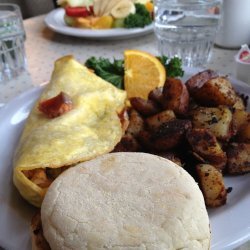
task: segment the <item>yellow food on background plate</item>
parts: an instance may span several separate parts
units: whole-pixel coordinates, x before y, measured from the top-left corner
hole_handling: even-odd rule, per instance
[[[44,90],[41,96],[34,106],[28,118],[18,144],[14,160],[14,183],[22,196],[32,204],[38,207],[40,206],[47,189],[50,184],[62,171],[80,162],[95,158],[96,156],[110,152],[120,140],[123,134],[121,123],[118,114],[123,109],[126,97],[125,91],[120,90],[97,76],[75,60],[72,56],[67,56],[55,61],[55,67],[50,82]],[[50,103],[58,99],[66,101],[56,113],[45,114],[40,110],[46,110],[44,103]]]

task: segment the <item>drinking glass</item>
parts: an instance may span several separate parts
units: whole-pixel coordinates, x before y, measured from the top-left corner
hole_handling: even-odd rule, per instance
[[[157,39],[159,52],[169,57],[180,57],[184,66],[197,67],[205,65],[209,59],[210,53],[216,37],[216,33],[219,27],[221,11],[221,0],[155,0],[155,8],[154,12],[155,16],[155,28],[154,28]]]
[[[20,10],[18,6],[14,4],[0,4],[0,83],[11,79],[19,75],[26,67],[26,60],[24,47],[25,33],[22,20],[22,16]]]

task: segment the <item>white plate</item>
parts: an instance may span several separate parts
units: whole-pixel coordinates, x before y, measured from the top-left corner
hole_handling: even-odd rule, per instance
[[[25,121],[35,101],[41,92],[42,87],[31,90],[17,97],[3,108],[0,112],[0,136],[1,140],[0,147],[0,246],[4,247],[11,250],[26,250],[30,249],[30,240],[29,227],[30,219],[35,210],[22,199],[12,184],[12,157]],[[249,211],[250,205],[250,175],[244,175],[246,176],[228,177],[225,178],[226,187],[233,187],[233,191],[228,196],[228,201],[226,205],[215,209],[209,209],[209,215],[211,223],[212,239],[212,250],[227,250],[232,249],[244,243],[245,241],[250,240],[250,215]],[[250,95],[250,87],[239,81],[233,79],[231,80],[238,92]],[[187,73],[196,73],[193,71],[187,71]]]
[[[143,28],[130,28],[132,29],[119,28],[100,30],[96,30],[76,28],[70,27],[65,24],[64,19],[64,14],[65,12],[63,8],[59,8],[50,12],[45,18],[45,22],[48,27],[54,31],[55,31],[62,34],[79,37],[98,40],[100,39],[103,40],[113,40],[133,37],[140,36],[153,32],[153,23]]]

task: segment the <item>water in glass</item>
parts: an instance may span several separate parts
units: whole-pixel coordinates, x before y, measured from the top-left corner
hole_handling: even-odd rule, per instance
[[[207,63],[216,35],[219,23],[220,15],[220,8],[221,4],[220,0],[155,0],[155,33],[157,37],[159,53],[172,57],[177,56],[182,59],[183,65],[193,67],[202,66]]]
[[[24,46],[25,34],[24,30],[21,16],[20,11],[16,5],[8,4],[0,4],[0,82],[3,82],[12,78],[18,75],[25,69],[26,65],[25,53]]]

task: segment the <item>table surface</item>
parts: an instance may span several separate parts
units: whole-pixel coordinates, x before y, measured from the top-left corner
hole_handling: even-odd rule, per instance
[[[22,73],[18,78],[4,83],[0,83],[0,103],[6,103],[19,94],[33,87],[49,80],[52,72],[54,61],[60,57],[69,54],[74,55],[79,61],[83,62],[92,55],[113,58],[122,58],[124,49],[138,49],[147,51],[157,55],[157,50],[156,41],[154,35],[152,34],[137,38],[131,39],[112,41],[94,41],[73,37],[66,36],[55,33],[47,28],[44,23],[44,16],[39,16],[37,17],[28,19],[24,21],[27,38],[25,44],[27,59],[27,72]],[[214,48],[210,59],[207,65],[203,67],[214,69],[224,74],[235,75],[235,67],[234,56],[237,52],[237,50],[229,50],[217,48]]]
[[[85,60],[91,56],[101,56],[111,58],[122,58],[124,49],[138,49],[150,52],[150,53],[157,54],[156,40],[153,34],[148,35],[138,38],[124,40],[110,41],[94,41],[73,37],[66,36],[58,34],[48,29],[44,23],[44,15],[24,20],[24,24],[27,38],[25,42],[25,46],[27,58],[27,71],[22,73],[20,76],[13,80],[4,83],[0,83],[0,105],[8,102],[16,96],[28,90],[45,82],[49,81],[52,71],[54,61],[59,58],[65,55],[72,54],[81,62],[85,62]],[[226,75],[235,76],[236,67],[234,57],[238,50],[231,50],[214,47],[209,62],[204,67],[216,70]],[[246,244],[238,249],[250,249],[250,244]]]

